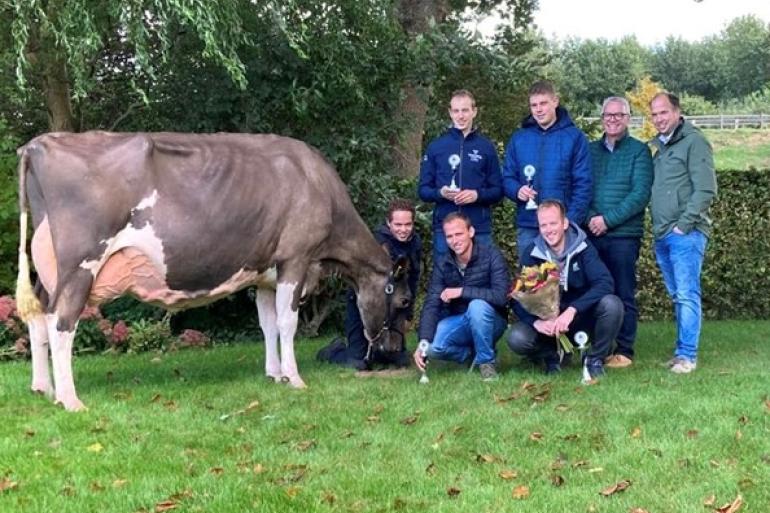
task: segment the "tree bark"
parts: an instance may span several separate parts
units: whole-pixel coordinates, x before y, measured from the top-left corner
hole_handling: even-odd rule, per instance
[[[48,112],[49,130],[53,132],[62,131],[72,132],[77,130],[70,95],[70,89],[66,66],[60,56],[49,56],[45,63],[43,73],[44,77],[45,99]]]
[[[431,94],[430,88],[410,81],[402,85],[402,100],[395,112],[395,118],[399,126],[403,128],[402,132],[392,143],[394,167],[393,171],[396,176],[410,178],[418,175],[422,148],[423,136],[427,114],[428,104]],[[431,20],[438,24],[444,22],[449,11],[448,0],[400,0],[396,7],[396,15],[403,29],[412,43],[418,35],[428,32]]]

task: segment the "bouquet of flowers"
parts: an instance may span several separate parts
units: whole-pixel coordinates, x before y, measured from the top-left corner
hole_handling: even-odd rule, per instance
[[[519,275],[514,281],[510,291],[508,297],[518,301],[525,310],[543,320],[555,319],[560,313],[560,289],[559,270],[557,265],[551,262],[545,262],[537,266],[524,266]],[[565,334],[561,334],[556,338],[564,352],[570,353],[573,351],[573,346]]]

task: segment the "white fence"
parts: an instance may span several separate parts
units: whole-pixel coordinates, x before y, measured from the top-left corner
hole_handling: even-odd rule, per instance
[[[716,115],[684,116],[689,121],[701,128],[727,129],[750,128],[770,128],[770,114],[720,114]],[[632,116],[630,123],[630,128],[640,128],[642,125],[643,117],[639,116]],[[585,118],[591,121],[599,121],[598,117]]]

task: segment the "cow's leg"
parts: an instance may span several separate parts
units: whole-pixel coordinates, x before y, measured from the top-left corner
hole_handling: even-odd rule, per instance
[[[59,326],[59,316],[55,314],[47,314],[46,319],[50,343],[55,389],[55,402],[63,405],[67,411],[77,411],[84,410],[85,406],[78,398],[75,389],[72,368],[72,347],[77,325],[77,320],[71,330],[62,330]]]
[[[44,394],[53,400],[54,394],[54,389],[51,382],[49,366],[49,340],[45,316],[42,314],[36,314],[27,323],[30,339],[30,343],[32,362],[32,378],[31,391]]]
[[[265,372],[266,376],[279,382],[282,376],[280,360],[278,350],[278,333],[276,307],[276,294],[274,290],[269,289],[257,288],[256,304],[258,312],[259,323],[264,335],[265,343]]]
[[[295,304],[295,293],[298,283],[292,283],[278,282],[276,292],[276,300],[277,324],[280,337],[281,367],[282,379],[295,388],[306,388],[305,384],[299,375],[294,352],[294,338],[298,324],[298,310]]]

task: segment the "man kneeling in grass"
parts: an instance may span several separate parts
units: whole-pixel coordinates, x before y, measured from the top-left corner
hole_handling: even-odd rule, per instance
[[[526,311],[518,302],[514,302],[514,310],[520,321],[511,327],[508,343],[512,351],[536,361],[544,361],[546,373],[556,373],[561,371],[561,360],[555,337],[563,333],[572,338],[577,331],[586,331],[592,333],[590,347],[585,357],[585,365],[592,379],[598,379],[604,372],[603,363],[619,331],[623,317],[623,305],[621,300],[613,294],[614,286],[611,275],[582,230],[566,218],[564,204],[555,200],[546,200],[539,205],[537,211],[539,234],[529,246],[523,250],[521,265],[526,266],[535,266],[547,261],[558,265],[560,273],[561,298],[558,318],[545,320],[539,319]]]
[[[419,328],[420,341],[430,344],[427,354],[428,358],[454,361],[460,363],[472,361],[473,366],[478,365],[483,381],[492,381],[498,378],[495,366],[496,351],[494,346],[507,327],[507,312],[506,295],[510,277],[506,262],[498,248],[494,246],[477,243],[474,238],[475,232],[468,217],[460,212],[452,212],[443,219],[443,230],[449,252],[439,256],[434,266],[429,288],[422,311]],[[424,370],[426,362],[419,347],[414,354],[415,363],[420,370]]]

